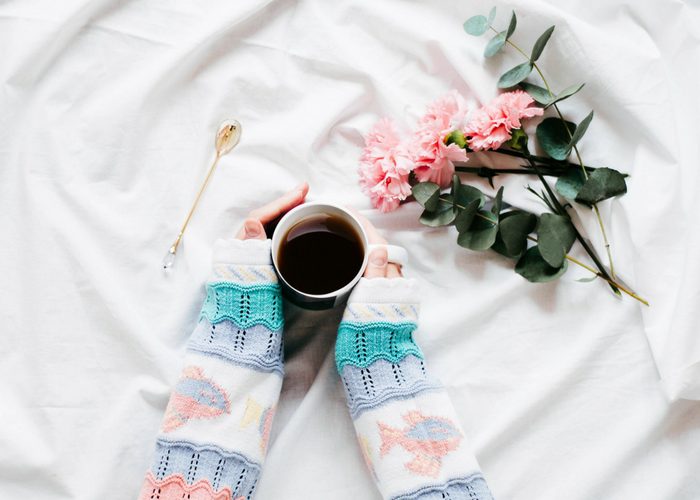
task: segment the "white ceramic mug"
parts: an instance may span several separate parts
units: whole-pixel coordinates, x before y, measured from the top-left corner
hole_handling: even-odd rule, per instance
[[[274,267],[279,279],[285,297],[300,307],[317,310],[332,308],[345,302],[353,288],[363,275],[368,262],[368,256],[374,247],[382,246],[386,247],[390,262],[405,265],[407,258],[407,252],[401,247],[390,245],[370,245],[365,231],[359,220],[347,210],[337,205],[319,202],[309,202],[298,206],[291,210],[282,217],[275,228],[272,238],[272,258]],[[339,289],[322,295],[315,295],[303,292],[290,285],[280,271],[278,262],[280,246],[288,231],[296,224],[305,219],[320,214],[341,218],[349,224],[357,233],[360,237],[360,242],[362,246],[363,258],[362,264],[359,270],[352,280]]]

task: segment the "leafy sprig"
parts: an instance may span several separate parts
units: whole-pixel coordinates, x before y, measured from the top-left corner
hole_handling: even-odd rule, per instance
[[[489,208],[486,207],[488,197],[476,187],[461,183],[459,175],[455,174],[449,191],[441,192],[439,185],[431,182],[420,182],[413,185],[412,190],[414,199],[425,208],[419,220],[427,226],[434,227],[454,225],[457,231],[457,243],[464,248],[476,251],[492,250],[515,261],[515,271],[529,281],[539,283],[551,281],[566,273],[569,261],[593,273],[593,278],[600,277],[626,294],[648,305],[646,301],[623,285],[615,282],[608,276],[568,254],[576,239],[584,246],[584,250],[592,252],[586,241],[578,231],[564,208],[549,187],[538,193],[532,187],[527,188],[541,199],[553,213],[545,213],[540,216],[505,204],[503,200],[503,186],[499,189]],[[602,266],[595,256],[593,261]],[[537,243],[528,247],[528,242]]]
[[[437,184],[430,182],[417,183],[413,187],[413,196],[425,209],[420,219],[424,224],[435,227],[454,224],[457,230],[457,243],[464,248],[476,251],[493,250],[508,258],[516,260],[515,271],[532,282],[546,282],[557,278],[566,271],[567,263],[565,258],[575,239],[575,232],[568,215],[544,214],[540,216],[503,204],[503,186],[499,189],[489,208],[485,207],[487,196],[474,186],[462,184],[459,175],[454,174],[449,194],[441,192]],[[537,245],[528,248],[528,239],[537,240]],[[554,208],[546,193],[537,194],[542,197]]]
[[[511,40],[517,24],[516,13],[512,12],[507,31],[499,31],[492,25],[495,19],[496,11],[494,6],[487,17],[482,15],[475,16],[464,22],[464,28],[467,33],[479,37],[491,29],[495,34],[488,43],[484,53],[486,57],[495,56],[507,43],[527,60],[507,71],[499,79],[499,88],[510,88],[518,85],[531,95],[533,99],[545,107],[553,107],[558,117],[544,120],[537,129],[537,135],[540,146],[553,159],[564,160],[573,152],[577,158],[583,183],[567,182],[557,183],[557,190],[567,198],[583,204],[593,209],[602,235],[610,267],[610,276],[615,277],[612,254],[604,224],[597,205],[599,201],[622,194],[627,190],[623,188],[624,178],[619,172],[598,175],[580,197],[579,192],[589,180],[588,173],[577,145],[585,133],[593,117],[592,111],[577,127],[565,120],[557,104],[574,95],[582,89],[585,84],[577,84],[566,88],[557,94],[554,93],[537,62],[556,27],[550,27],[539,36],[529,55]],[[544,84],[544,88],[525,81],[534,69]],[[601,183],[606,183],[605,189],[600,187]]]

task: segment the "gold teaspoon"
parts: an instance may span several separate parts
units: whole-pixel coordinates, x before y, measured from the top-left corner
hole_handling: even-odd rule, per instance
[[[163,272],[168,272],[172,267],[174,263],[176,253],[185,231],[190,221],[204,191],[217,166],[220,158],[232,150],[240,141],[242,130],[241,124],[236,120],[226,120],[220,126],[217,132],[215,140],[216,155],[212,164],[186,217],[177,237],[168,250],[162,262]]]

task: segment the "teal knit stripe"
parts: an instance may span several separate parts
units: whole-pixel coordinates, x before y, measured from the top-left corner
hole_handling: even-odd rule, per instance
[[[239,328],[246,329],[256,325],[264,325],[271,330],[275,331],[282,328],[284,321],[280,288],[279,284],[267,283],[243,284],[225,281],[226,282],[214,282],[207,284],[207,296],[202,307],[200,319],[205,318],[213,325],[224,320],[230,320]]]
[[[343,321],[340,325],[336,345],[336,363],[338,372],[342,374],[342,368],[348,364],[361,368],[365,368],[380,358],[393,363],[398,363],[410,353],[423,360],[423,353],[413,339],[412,335],[417,325],[412,322],[402,323],[384,322],[354,323]]]

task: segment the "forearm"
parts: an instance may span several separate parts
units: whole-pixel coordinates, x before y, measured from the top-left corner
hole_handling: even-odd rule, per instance
[[[412,280],[379,278],[361,281],[351,297],[340,327],[336,349],[337,366],[345,388],[348,404],[364,457],[385,499],[419,499],[440,498],[483,500],[492,498],[464,435],[450,400],[442,386],[427,374],[422,352],[413,339],[418,317],[418,300],[416,286]]]
[[[207,284],[207,294],[198,323],[188,343],[182,374],[172,392],[157,441],[155,457],[149,470],[139,498],[164,500],[178,498],[251,499],[260,474],[282,381],[283,366],[282,355],[282,303],[276,276],[270,262],[269,240],[230,240],[218,242],[215,249],[213,272]]]

